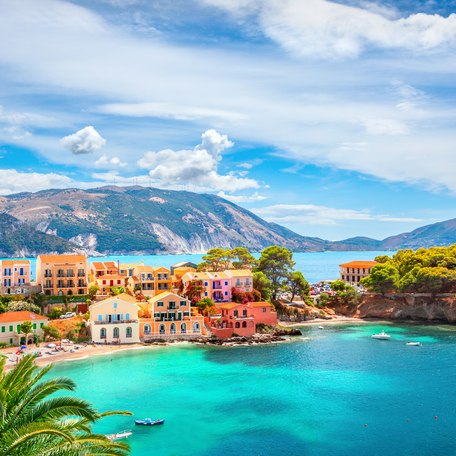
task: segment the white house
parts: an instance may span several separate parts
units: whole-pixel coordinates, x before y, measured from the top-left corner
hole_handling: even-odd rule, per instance
[[[107,343],[126,344],[137,343],[140,341],[139,336],[138,306],[134,298],[126,294],[122,294],[101,301],[94,304],[89,307],[90,317],[90,325],[92,341],[96,343]]]

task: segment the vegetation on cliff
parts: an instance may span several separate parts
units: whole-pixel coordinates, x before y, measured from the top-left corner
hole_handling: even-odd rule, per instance
[[[362,280],[362,284],[370,291],[384,294],[390,292],[423,293],[437,294],[442,293],[456,293],[456,244],[448,247],[432,247],[427,249],[421,248],[415,251],[410,249],[400,250],[391,257],[387,256],[382,256],[375,258],[380,264],[373,267],[370,275]]]

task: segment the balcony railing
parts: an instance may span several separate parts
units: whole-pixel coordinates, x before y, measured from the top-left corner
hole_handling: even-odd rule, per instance
[[[138,323],[138,322],[137,318],[136,320],[125,320],[107,321],[99,321],[97,320],[92,322],[96,325],[116,324],[127,324]]]

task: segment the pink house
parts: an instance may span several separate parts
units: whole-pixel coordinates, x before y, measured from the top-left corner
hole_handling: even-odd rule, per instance
[[[264,324],[269,326],[273,326],[277,325],[277,314],[273,309],[272,305],[268,302],[253,302],[245,304],[230,302],[216,304],[217,313],[206,318],[206,322],[209,326],[211,331],[216,337],[221,339],[231,337],[235,334],[248,337],[256,333],[256,324]]]
[[[225,302],[231,300],[231,278],[226,273],[221,271],[222,272],[189,272],[183,275],[182,280],[184,291],[190,283],[193,282],[201,283],[204,289],[200,298],[208,297],[215,302]]]

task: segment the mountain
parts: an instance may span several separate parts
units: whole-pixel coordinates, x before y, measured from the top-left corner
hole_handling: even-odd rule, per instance
[[[404,233],[384,239],[381,243],[381,248],[387,250],[395,250],[399,248],[410,248],[414,249],[422,247],[441,246],[448,246],[456,243],[456,218],[453,219],[424,226],[416,229],[408,233]]]
[[[256,252],[272,244],[282,245],[297,251],[321,251],[326,249],[327,242],[321,239],[301,236],[279,225],[266,222],[249,211],[215,195],[147,188],[137,186],[127,187],[108,186],[86,190],[77,189],[49,190],[32,193],[21,193],[0,198],[0,212],[11,217],[29,230],[28,239],[39,239],[43,242],[27,247],[27,239],[23,239],[24,249],[33,254],[44,252],[67,250],[80,250],[92,255],[106,254],[199,253],[214,247],[232,248],[238,246],[245,246]],[[4,244],[4,254],[14,255],[21,251],[21,244]],[[10,235],[3,231],[0,240]]]
[[[32,193],[23,193],[0,197],[0,256],[34,256],[41,253],[78,251],[94,255],[121,254],[189,253],[202,253],[214,247],[232,248],[238,246],[244,246],[254,251],[259,251],[270,245],[277,244],[300,252],[333,250],[340,251],[393,250],[401,248],[414,248],[456,243],[456,219],[430,225],[380,241],[365,237],[357,237],[335,242],[326,241],[319,238],[302,236],[282,226],[265,221],[251,212],[215,195],[132,186],[128,187],[107,186],[84,191],[80,189],[48,190]]]

